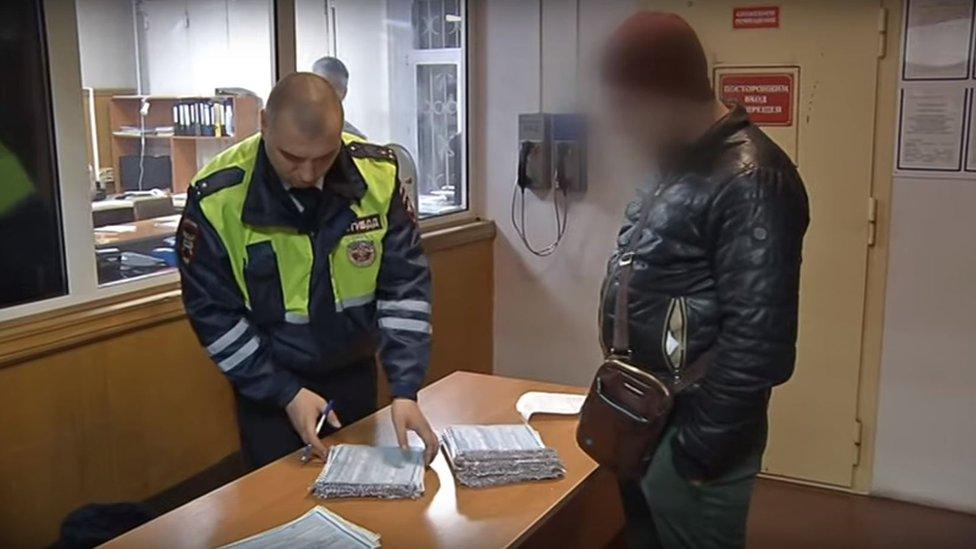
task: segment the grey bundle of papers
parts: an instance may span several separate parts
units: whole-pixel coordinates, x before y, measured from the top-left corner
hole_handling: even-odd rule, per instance
[[[545,446],[539,434],[527,424],[512,425],[457,425],[446,428],[442,437],[446,454],[458,481],[463,485],[473,487],[496,486],[534,480],[561,478],[565,473],[565,468],[557,452]]]
[[[376,447],[361,445],[339,444],[330,448],[326,464],[312,487],[313,494],[321,498],[364,497],[374,497],[388,499],[417,498],[424,493],[424,474],[425,470],[423,451],[419,449],[403,450],[397,447]]]
[[[374,549],[380,547],[380,535],[346,520],[323,507],[315,507],[294,521],[226,546],[222,549],[305,549],[317,548],[340,549]]]

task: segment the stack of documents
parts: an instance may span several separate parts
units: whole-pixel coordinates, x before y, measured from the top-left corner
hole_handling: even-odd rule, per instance
[[[315,507],[298,519],[278,527],[226,546],[225,549],[292,549],[319,548],[342,549],[374,549],[380,547],[380,535],[348,521],[323,507]]]
[[[419,498],[424,492],[424,476],[425,468],[423,451],[419,449],[403,450],[398,447],[376,447],[360,445],[339,444],[331,447],[326,464],[312,488],[313,493],[320,498],[365,497],[375,497],[388,499]]]
[[[457,425],[447,428],[443,435],[444,448],[458,481],[464,486],[479,487],[495,486],[533,480],[560,478],[565,475],[565,468],[557,452],[545,446],[539,434],[527,424],[512,425]]]

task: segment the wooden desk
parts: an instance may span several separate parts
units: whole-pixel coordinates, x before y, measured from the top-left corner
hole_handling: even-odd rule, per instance
[[[575,444],[576,417],[543,416],[530,421],[548,445],[558,450],[568,470],[565,479],[482,489],[457,487],[443,454],[439,455],[425,477],[426,494],[420,499],[388,501],[367,499],[317,500],[307,493],[323,464],[300,466],[297,452],[252,473],[124,535],[107,544],[112,547],[199,547],[223,545],[294,519],[316,505],[324,505],[348,519],[381,534],[383,547],[497,548],[515,546],[603,547],[623,526],[615,479],[598,468]],[[514,407],[517,397],[527,390],[583,392],[579,388],[458,371],[420,391],[421,404],[436,431],[454,423],[515,423],[521,421]],[[326,439],[326,444],[345,443],[396,445],[387,407],[374,414]]]
[[[158,240],[160,241],[165,237],[174,235],[176,231],[175,223],[178,223],[181,216],[178,214],[120,224],[118,226],[130,226],[135,227],[135,231],[125,232],[118,232],[100,231],[96,228],[94,233],[96,248],[102,248],[124,246],[139,242]]]

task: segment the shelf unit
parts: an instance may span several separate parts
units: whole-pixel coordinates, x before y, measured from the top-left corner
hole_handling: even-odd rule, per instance
[[[168,146],[172,170],[172,193],[186,192],[190,182],[199,169],[197,149],[197,143],[225,143],[227,147],[256,133],[259,127],[260,98],[252,96],[171,96],[117,95],[111,98],[109,106],[109,117],[112,134],[112,164],[115,176],[114,193],[122,192],[120,157],[140,154],[141,136],[119,133],[123,126],[141,127],[140,110],[144,98],[151,105],[145,120],[145,127],[150,128],[175,125],[173,118],[173,108],[179,101],[194,100],[232,101],[234,115],[234,135],[221,137],[176,135],[168,136],[146,135],[146,141],[155,147]]]

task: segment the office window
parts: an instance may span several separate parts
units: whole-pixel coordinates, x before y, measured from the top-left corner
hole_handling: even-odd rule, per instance
[[[4,74],[4,83],[0,88],[0,265],[0,308],[62,295],[67,292],[64,252],[61,235],[59,195],[57,191],[52,109],[47,54],[40,0],[0,2],[0,61]]]
[[[85,106],[96,262],[99,284],[115,283],[174,270],[178,255],[174,248],[176,226],[185,202],[188,184],[197,171],[216,154],[258,131],[260,110],[274,83],[273,0],[199,0],[176,2],[169,0],[76,0],[83,95]]]
[[[462,43],[462,24],[460,0],[414,0],[413,5],[413,13],[412,26],[415,50],[460,48]]]
[[[462,211],[468,208],[466,168],[465,5],[464,0],[296,0],[296,45],[298,70],[312,71],[318,59],[327,56],[339,58],[348,70],[348,84],[344,104],[347,122],[371,142],[401,146],[401,174],[416,173],[408,185],[422,219]]]

